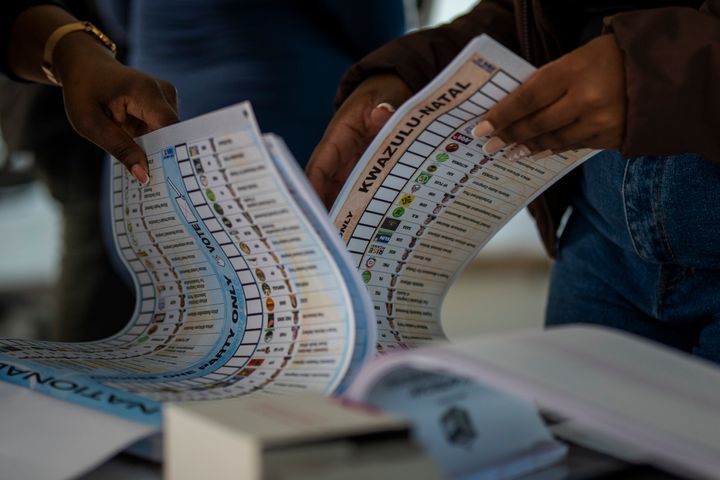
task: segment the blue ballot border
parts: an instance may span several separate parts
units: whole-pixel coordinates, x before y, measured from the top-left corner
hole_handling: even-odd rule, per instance
[[[102,384],[85,375],[74,373],[64,369],[54,368],[38,364],[32,361],[20,360],[0,353],[0,380],[4,381],[83,406],[95,409],[121,417],[125,419],[159,427],[162,423],[162,403],[148,398]]]
[[[198,231],[208,247],[200,249],[213,269],[213,273],[218,279],[225,278],[225,283],[221,283],[224,292],[223,299],[225,313],[221,336],[226,338],[223,349],[218,353],[209,353],[190,366],[167,374],[158,374],[111,376],[99,375],[97,379],[108,380],[125,380],[132,376],[132,382],[151,382],[181,378],[185,379],[204,375],[208,373],[202,366],[222,365],[231,358],[242,340],[246,327],[245,295],[228,258],[205,224],[200,220],[193,225],[186,219],[178,202],[179,198],[187,198],[188,193],[179,170],[175,146],[162,150],[162,167],[166,184],[172,186],[178,196],[170,195],[177,216],[184,226],[187,232]],[[126,329],[136,324],[141,313],[141,306],[146,299],[140,296],[141,290],[137,275],[132,275],[138,295],[135,312]],[[201,219],[196,208],[188,203],[196,218]],[[134,271],[124,257],[123,261],[129,271]],[[153,296],[153,311],[155,311],[157,299]],[[122,249],[117,242],[117,234],[115,231],[116,247]],[[193,238],[196,243],[201,242],[197,239]]]

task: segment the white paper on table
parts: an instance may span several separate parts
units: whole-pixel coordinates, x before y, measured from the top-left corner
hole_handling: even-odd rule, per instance
[[[685,476],[691,475],[698,478],[720,478],[720,370],[714,365],[634,335],[595,326],[570,326],[541,331],[519,332],[472,339],[445,346],[408,351],[368,364],[347,394],[351,399],[360,401],[374,385],[394,369],[411,367],[422,371],[445,372],[473,379],[529,401],[569,419],[577,426],[601,434],[603,438],[632,448],[636,459],[657,465]]]
[[[157,428],[86,408],[4,382],[0,382],[0,478],[16,480],[39,480],[50,479],[57,480],[73,478],[91,469],[133,443],[156,432]]]

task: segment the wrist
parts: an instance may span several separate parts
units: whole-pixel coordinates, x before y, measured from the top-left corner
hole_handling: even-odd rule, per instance
[[[94,68],[104,62],[117,62],[115,54],[92,34],[82,30],[78,30],[67,34],[56,43],[52,56],[53,73],[62,86],[71,78],[73,73],[80,73],[85,71],[89,68]]]

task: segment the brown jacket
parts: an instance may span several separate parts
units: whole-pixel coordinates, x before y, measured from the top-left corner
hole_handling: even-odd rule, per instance
[[[720,163],[720,0],[697,1],[699,9],[677,6],[628,11],[605,18],[605,30],[614,34],[623,53],[628,103],[625,134],[621,151],[626,157],[693,152]],[[416,92],[431,80],[475,36],[485,32],[538,67],[576,47],[577,37],[569,34],[578,23],[578,15],[554,0],[483,0],[469,13],[444,26],[418,31],[393,41],[372,53],[350,69],[342,80],[336,100],[337,107],[362,80],[375,73],[388,72],[396,73]],[[555,185],[529,206],[535,219],[546,249],[552,257],[556,254],[557,229],[577,186],[577,175],[571,174]],[[646,2],[665,5],[672,2]]]

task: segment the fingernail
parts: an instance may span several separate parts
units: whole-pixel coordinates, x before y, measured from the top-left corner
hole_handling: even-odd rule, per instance
[[[498,137],[491,137],[487,143],[483,146],[483,150],[486,154],[490,155],[494,154],[501,149],[507,144]]]
[[[150,180],[148,173],[143,169],[141,165],[137,164],[131,168],[130,172],[133,176],[142,186],[146,186]]]
[[[386,102],[383,102],[379,104],[374,108],[378,108],[383,109],[391,113],[393,113],[396,111],[395,107],[390,104]]]
[[[489,135],[495,130],[493,126],[489,121],[486,120],[481,122],[473,128],[472,133],[474,137],[483,137]]]
[[[522,144],[519,144],[511,149],[506,155],[509,160],[514,161],[521,159],[528,156],[532,153],[528,147]]]

